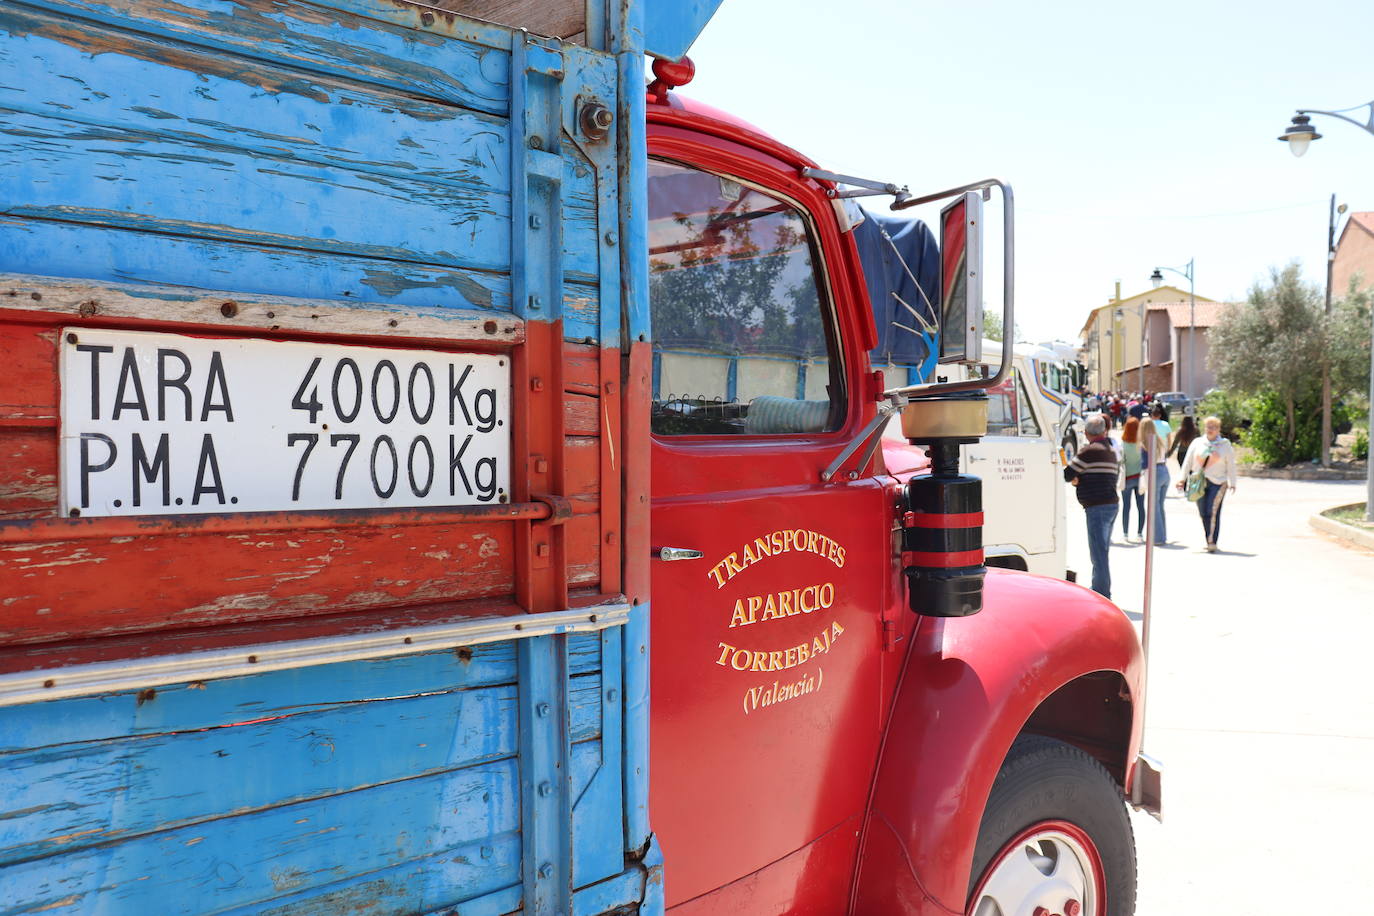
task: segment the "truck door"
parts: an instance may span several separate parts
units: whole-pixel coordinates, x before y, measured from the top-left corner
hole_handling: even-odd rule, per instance
[[[659,158],[650,162],[650,294],[654,340],[652,431],[652,545],[700,552],[699,559],[653,560],[651,817],[671,868],[665,887],[670,907],[776,863],[793,875],[788,885],[816,889],[808,905],[827,912],[842,909],[879,732],[880,601],[889,557],[884,488],[872,478],[822,485],[818,474],[862,423],[853,386],[864,363],[853,315],[837,305],[838,265],[821,256],[840,245],[835,226],[813,218],[825,201],[776,162],[716,140],[709,151],[659,136]],[[815,842],[814,854],[784,857]]]
[[[964,462],[967,472],[982,477],[985,512],[984,543],[987,547],[1019,546],[1032,556],[1056,551],[1056,500],[1062,487],[1057,478],[1056,449],[1051,421],[1032,408],[1023,371],[1017,366],[1002,384],[988,392],[988,436],[964,449]],[[1032,563],[1032,571],[1043,572]]]

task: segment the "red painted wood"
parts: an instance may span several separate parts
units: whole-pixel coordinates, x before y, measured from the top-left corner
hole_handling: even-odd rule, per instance
[[[594,346],[563,344],[558,328],[536,325],[532,342],[514,347],[512,361],[525,367],[525,377],[548,377],[541,407],[526,414],[539,422],[542,447],[550,453],[552,470],[538,476],[527,463],[515,465],[514,485],[518,491],[566,496],[575,517],[562,525],[495,519],[459,521],[419,510],[163,518],[69,519],[58,517],[58,328],[75,319],[71,314],[0,309],[0,337],[5,343],[6,372],[0,374],[0,592],[7,602],[0,620],[0,644],[22,645],[318,616],[323,620],[351,612],[384,612],[516,595],[517,542],[529,542],[515,530],[537,528],[550,546],[544,592],[526,608],[551,609],[567,607],[567,585],[615,594],[616,586],[602,588],[602,454],[611,450],[597,421],[602,357]],[[106,320],[105,326],[229,336],[223,329]],[[396,347],[402,342],[349,338],[349,342]],[[403,343],[433,349],[435,341]],[[564,391],[563,363],[571,367]]]

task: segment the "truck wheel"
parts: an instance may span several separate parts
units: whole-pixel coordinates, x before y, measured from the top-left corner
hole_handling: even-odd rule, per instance
[[[1075,747],[1040,736],[1017,739],[997,776],[980,825],[971,874],[967,916],[1131,916],[1135,906],[1136,866],[1133,833],[1122,797],[1110,774],[1095,760]]]
[[[1070,462],[1075,458],[1077,447],[1076,438],[1071,435],[1065,437],[1062,443],[1062,447],[1066,463]]]

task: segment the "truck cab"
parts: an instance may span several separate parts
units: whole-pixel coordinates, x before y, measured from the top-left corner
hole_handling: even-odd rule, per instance
[[[10,112],[0,263],[0,329],[10,366],[0,383],[0,881],[15,912],[620,914],[695,913],[1130,914],[1136,870],[1126,803],[1158,810],[1157,772],[1142,753],[1144,658],[1130,621],[1111,603],[1070,583],[984,566],[984,528],[1004,499],[961,470],[957,451],[984,435],[991,401],[873,370],[883,340],[848,183],[760,130],[680,95],[692,69],[682,58],[714,4],[480,3],[492,23],[401,0],[24,1],[0,10],[0,100]],[[918,240],[943,273],[903,359],[920,366],[955,281],[976,270],[977,224],[965,221],[959,242]],[[891,415],[902,415],[904,448],[878,447]],[[934,195],[963,200],[1005,184],[986,181]]]

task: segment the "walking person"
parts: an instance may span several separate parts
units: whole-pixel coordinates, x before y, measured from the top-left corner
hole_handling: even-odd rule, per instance
[[[1093,414],[1086,419],[1084,430],[1089,441],[1064,469],[1064,479],[1076,485],[1076,495],[1085,512],[1092,568],[1092,589],[1107,598],[1111,597],[1111,579],[1108,558],[1112,530],[1118,512],[1117,493],[1120,464],[1116,452],[1107,436],[1107,419],[1101,414]]]
[[[1167,542],[1164,506],[1171,478],[1167,468],[1167,445],[1172,431],[1167,420],[1167,408],[1157,402],[1150,410],[1148,419],[1141,418],[1141,445],[1147,456],[1146,460],[1154,463],[1155,480],[1154,541],[1155,546],[1164,546]]]
[[[1131,417],[1126,422],[1121,435],[1121,444],[1124,478],[1124,482],[1121,495],[1122,511],[1123,539],[1129,542],[1132,501],[1137,508],[1137,539],[1143,541],[1146,521],[1145,508],[1145,495],[1142,483],[1143,453],[1139,443],[1140,420]]]
[[[1204,434],[1190,444],[1184,463],[1184,475],[1177,486],[1182,491],[1192,475],[1201,474],[1203,478],[1201,497],[1196,501],[1206,540],[1206,551],[1216,553],[1220,528],[1222,505],[1227,492],[1235,492],[1237,475],[1235,453],[1230,441],[1220,435],[1221,423],[1218,417],[1210,416],[1204,420]]]
[[[1201,434],[1192,415],[1185,415],[1178,430],[1174,434],[1169,446],[1168,455],[1175,455],[1180,468],[1183,468],[1187,451],[1193,440],[1198,438]]]

